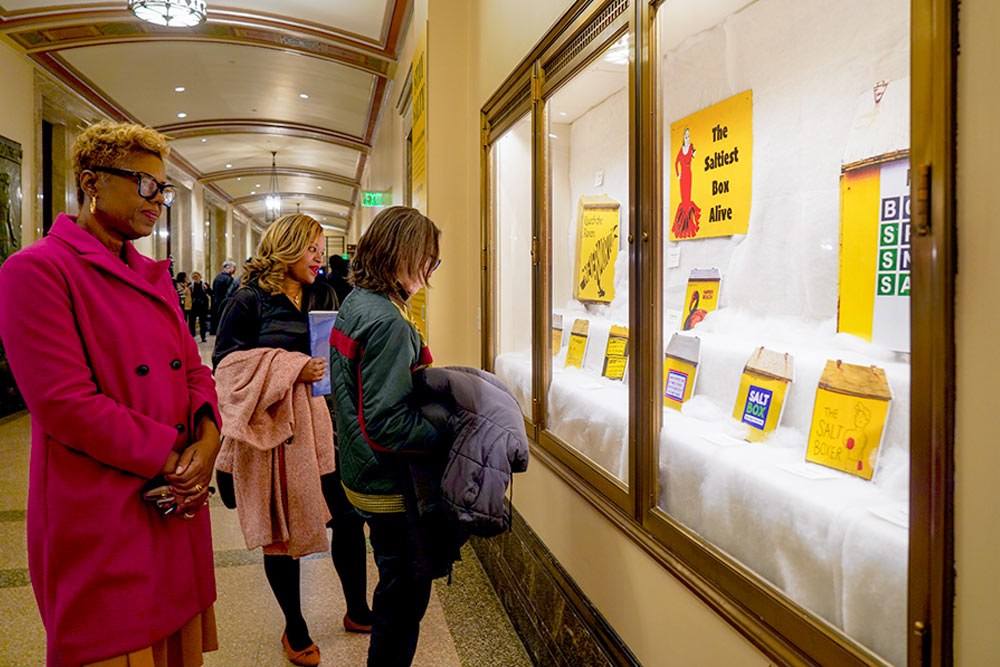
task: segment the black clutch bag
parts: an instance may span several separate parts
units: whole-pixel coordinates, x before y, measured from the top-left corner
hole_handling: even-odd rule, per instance
[[[224,506],[229,509],[236,509],[236,501],[233,477],[231,473],[216,470],[216,482],[220,498]]]

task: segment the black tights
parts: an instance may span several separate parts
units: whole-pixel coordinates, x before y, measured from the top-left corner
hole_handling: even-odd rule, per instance
[[[331,544],[331,554],[334,565],[340,579],[346,603],[348,616],[356,623],[367,625],[372,622],[372,614],[367,599],[367,561],[363,519],[353,508],[348,501],[341,486],[339,473],[335,472],[321,477],[323,494],[332,517],[333,538]],[[300,580],[300,564],[298,559],[283,555],[264,555],[264,568],[266,577],[285,618],[288,641],[294,650],[302,650],[312,643],[301,609]]]

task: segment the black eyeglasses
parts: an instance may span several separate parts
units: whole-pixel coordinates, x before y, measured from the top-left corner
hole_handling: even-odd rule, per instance
[[[151,175],[147,173],[133,170],[110,167],[95,166],[87,168],[91,171],[103,172],[124,177],[136,179],[138,195],[151,202],[156,196],[158,192],[163,194],[163,204],[167,207],[171,206],[176,196],[175,186],[169,183],[161,183]]]

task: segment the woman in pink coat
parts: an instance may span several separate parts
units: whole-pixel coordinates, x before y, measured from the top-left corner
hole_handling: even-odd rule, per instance
[[[46,633],[49,666],[108,665],[202,665],[202,651],[217,648],[213,604],[216,597],[207,499],[208,485],[219,446],[217,401],[213,381],[182,318],[165,261],[155,262],[139,254],[130,241],[149,235],[162,211],[174,198],[173,186],[165,183],[164,157],[170,152],[164,136],[141,126],[103,122],[84,130],[73,146],[73,161],[81,212],[77,218],[60,213],[47,237],[10,257],[0,271],[0,332],[17,383],[31,412],[32,442],[27,517],[29,571]],[[161,506],[143,499],[145,491],[162,486]]]

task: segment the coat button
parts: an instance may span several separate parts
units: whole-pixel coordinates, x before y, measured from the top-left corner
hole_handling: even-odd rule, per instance
[[[148,365],[142,364],[137,367],[135,372],[140,376],[146,376],[150,370]]]
[[[179,423],[175,425],[175,428],[179,434],[183,434],[185,432],[186,428],[184,424],[180,423]]]
[[[175,359],[170,362],[170,367],[174,370],[180,370],[182,366],[182,362],[178,359]]]

